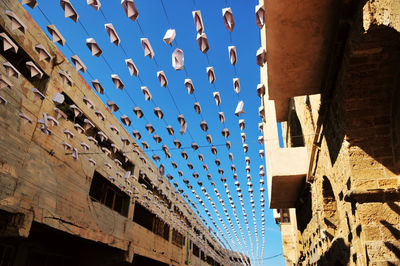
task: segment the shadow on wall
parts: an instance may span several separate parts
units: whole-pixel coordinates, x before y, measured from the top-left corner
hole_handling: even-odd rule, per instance
[[[339,154],[345,135],[343,121],[344,113],[344,109],[339,98],[341,97],[340,93],[336,93],[331,100],[327,114],[324,124],[322,133],[326,140],[328,149],[332,167],[334,165]],[[323,98],[323,102],[326,97]]]
[[[400,247],[398,243],[397,244],[397,245],[391,242],[386,241],[385,243],[384,241],[385,246],[392,252],[394,253],[398,260],[399,259],[400,261]]]
[[[381,220],[380,223],[386,227],[391,233],[396,240],[400,240],[400,230],[395,227],[396,226],[397,226],[396,224],[392,224],[384,220]]]
[[[305,183],[304,186],[303,192],[298,201],[296,208],[297,229],[298,229],[302,234],[307,227],[307,226],[310,222],[312,218],[312,204],[311,187],[309,183]]]
[[[385,246],[395,255],[398,260],[400,260],[400,229],[398,228],[398,224],[392,224],[384,220],[381,220],[380,223],[386,227],[390,232],[395,240],[394,242],[390,242],[388,241],[384,242]],[[400,206],[396,204],[393,202],[389,202],[388,205],[393,211],[399,215],[400,215]]]
[[[388,26],[371,26],[368,32],[364,34],[352,53],[344,82],[345,131],[350,145],[350,161],[354,161],[353,167],[366,168],[379,168],[378,162],[396,174],[400,173],[400,78],[400,33]],[[375,160],[370,160],[365,154],[367,154]],[[360,148],[364,152],[361,152],[356,148]]]
[[[320,109],[322,116],[326,115],[322,133],[327,141],[331,164],[335,164],[344,140],[346,136],[351,145],[359,147],[370,156],[396,173],[400,172],[400,51],[400,33],[390,27],[381,25],[372,25],[367,33],[362,33],[362,20],[358,21],[360,29],[360,39],[353,42],[354,47],[349,58],[345,75],[341,78],[339,71],[345,52],[345,41],[349,35],[349,26],[342,26],[338,28],[338,39],[343,41],[332,45],[331,74],[326,79],[325,90],[322,95],[322,105],[329,109]],[[342,16],[354,17],[351,13],[362,13],[362,4],[358,7],[347,8]],[[335,80],[339,80],[340,84],[335,84]]]
[[[349,246],[345,244],[345,242],[343,238],[339,238],[334,241],[329,249],[323,255],[318,263],[318,265],[329,266],[335,266],[348,265],[350,261],[350,248]]]
[[[336,234],[336,233],[339,223],[339,218],[337,204],[333,190],[331,184],[329,180],[326,176],[323,176],[322,189],[322,194],[323,198],[322,207],[323,212],[322,213],[324,218],[323,219],[325,225],[327,229],[327,236],[331,241]]]

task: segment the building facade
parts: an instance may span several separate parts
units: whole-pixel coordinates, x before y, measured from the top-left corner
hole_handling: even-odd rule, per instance
[[[112,104],[107,108],[54,44],[33,20],[17,0],[5,0],[0,2],[0,265],[221,265],[239,265],[245,257],[224,248],[204,225],[179,194],[135,142],[113,114]],[[48,30],[54,41],[64,45],[65,41],[54,25],[49,25]],[[73,57],[72,61],[79,67],[79,57]],[[101,91],[101,85],[93,81],[96,90]],[[33,5],[35,1],[24,1]]]
[[[399,162],[400,50],[400,0],[329,1],[284,1],[260,0],[265,10],[265,26],[261,29],[262,47],[266,55],[266,61],[261,68],[261,82],[265,85],[266,91],[262,98],[263,124],[270,208],[274,209],[274,217],[281,230],[284,255],[287,265],[400,265],[400,166]],[[283,139],[283,143],[279,143],[279,136]]]

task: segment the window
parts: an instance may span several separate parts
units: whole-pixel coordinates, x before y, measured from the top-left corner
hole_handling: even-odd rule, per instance
[[[287,146],[290,147],[302,147],[305,145],[304,142],[304,138],[302,129],[301,124],[297,115],[295,107],[294,98],[290,99],[290,103],[288,119],[287,126],[288,124],[287,133]]]
[[[201,253],[201,260],[203,260],[204,262],[205,258],[205,254],[202,250]]]
[[[73,110],[70,109],[70,105],[74,105],[75,104],[71,98],[63,92],[60,93],[64,96],[64,101],[62,104],[58,104],[57,107],[67,115],[67,119],[75,123],[79,123],[82,127],[83,125],[83,120],[87,117],[82,117],[82,115],[79,116],[75,118]]]
[[[199,236],[200,234],[200,230],[195,227],[193,229],[195,233]]]
[[[67,117],[67,121],[68,120],[75,124],[79,124],[83,129],[85,126],[84,120],[88,118],[83,114],[81,114],[76,117],[75,118],[74,111],[69,107],[72,105],[76,105],[74,101],[67,95],[63,92],[60,93],[64,96],[64,101],[62,104],[58,104],[57,107],[59,109],[65,113]],[[84,134],[88,136],[90,136],[96,138],[98,130],[96,127],[92,127],[85,130]]]
[[[215,250],[215,248],[213,244],[208,240],[206,240],[208,245],[211,249]]]
[[[136,201],[135,206],[133,221],[165,239],[165,240],[169,241],[169,236],[170,226],[161,219],[160,218],[155,216],[155,214],[151,213],[148,209],[137,202]]]
[[[173,229],[172,234],[172,243],[176,245],[177,246],[182,248],[185,243],[185,237],[175,229]]]
[[[152,231],[156,234],[162,236],[164,231],[164,223],[160,218],[156,217],[154,217],[153,222],[153,226]]]
[[[181,210],[175,205],[174,206],[174,210],[175,214],[177,214],[180,218],[182,220],[186,219],[185,218]]]
[[[193,244],[193,251],[192,252],[194,256],[199,257],[200,253],[199,247],[195,244]]]
[[[290,216],[289,209],[274,209],[274,215],[275,223],[278,224],[286,223],[290,223]]]
[[[162,237],[166,240],[168,241],[169,239],[169,225],[159,218],[158,217],[154,217],[153,224],[153,229],[152,231],[156,234]]]
[[[151,183],[151,181],[142,171],[139,176],[138,182],[140,183],[138,184],[144,184],[146,186],[147,190],[149,190],[153,191]]]
[[[111,155],[113,159],[118,159],[122,164],[121,166],[124,170],[129,171],[130,171],[132,175],[134,173],[135,165],[130,161],[125,161],[125,158],[121,151],[117,151],[116,153],[112,153]]]
[[[43,94],[45,94],[49,78],[41,68],[35,63],[34,63],[40,70],[43,74],[42,78],[36,76],[32,78],[29,70],[25,63],[30,61],[35,62],[35,60],[30,57],[18,44],[11,36],[7,34],[7,35],[18,47],[18,52],[16,53],[10,49],[4,52],[3,48],[3,42],[0,42],[0,54],[18,70],[24,77],[26,79],[37,89]],[[0,32],[7,32],[1,26],[0,27]]]
[[[215,250],[215,251],[218,255],[219,257],[224,259],[225,257],[219,250]],[[250,265],[250,264],[249,263],[249,265]]]
[[[169,236],[170,226],[166,223],[165,222],[164,227],[163,238],[168,241],[169,240]]]
[[[160,200],[164,201],[165,204],[168,205],[168,209],[172,208],[171,207],[171,203],[172,204],[170,200],[168,199],[166,195],[162,193],[162,190],[157,188],[158,187],[154,187],[153,191],[154,195],[158,197]],[[139,178],[140,180],[140,177]]]
[[[209,256],[208,257],[207,255],[206,260],[209,265],[215,265],[215,262],[213,258]]]
[[[289,209],[282,209],[281,215],[282,219],[282,221],[281,219],[282,223],[290,223],[290,218]]]
[[[116,186],[97,172],[95,171],[92,181],[89,194],[91,198],[105,205],[111,209],[119,213],[124,216],[128,216],[128,211],[130,199],[128,195],[123,192]]]
[[[187,225],[187,226],[191,228],[192,226],[189,220],[186,216],[184,216],[184,220]]]
[[[97,127],[92,127],[85,130],[84,134],[92,137],[96,139],[101,146],[107,148],[111,152],[110,157],[112,159],[117,159],[121,162],[121,166],[124,170],[129,171],[133,174],[134,172],[135,166],[130,160],[126,161],[124,156],[122,152],[120,151],[113,152],[112,143],[111,141],[107,140],[102,141],[97,133],[100,131]],[[83,114],[79,115],[75,117],[73,110],[71,110],[70,106],[75,104],[71,98],[63,92],[61,93],[64,97],[64,102],[56,106],[67,115],[67,120],[77,124],[84,128],[85,126],[84,120],[88,118]]]
[[[152,231],[153,224],[153,220],[155,217],[156,216],[152,213],[146,208],[137,202],[136,201],[135,205],[133,221],[151,231]]]

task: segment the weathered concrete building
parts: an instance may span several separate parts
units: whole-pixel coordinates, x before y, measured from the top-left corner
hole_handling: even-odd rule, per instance
[[[288,265],[399,265],[400,259],[399,116],[400,100],[400,1],[395,0],[287,1],[261,0],[265,10],[265,26],[261,29],[262,44],[266,54],[266,61],[261,70],[261,81],[266,87],[261,109],[264,120],[265,148],[270,208],[274,208],[275,218],[281,229],[284,255]],[[283,145],[278,142],[279,122],[282,129]]]
[[[0,4],[0,265],[212,265],[235,265],[241,263],[242,255],[225,249],[221,245],[193,212],[175,189],[129,135],[112,113],[101,101],[55,45],[37,25],[17,0],[2,0]],[[49,29],[56,41],[63,43],[63,38],[52,24]],[[89,151],[84,155],[79,153]]]

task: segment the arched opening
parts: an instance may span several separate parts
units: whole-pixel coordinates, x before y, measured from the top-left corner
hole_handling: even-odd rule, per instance
[[[350,162],[354,169],[376,170],[375,179],[386,178],[384,168],[396,174],[400,173],[400,121],[400,99],[399,86],[400,64],[400,34],[391,27],[382,26],[372,26],[356,46],[349,61],[348,70],[344,81],[345,131],[351,147]],[[361,175],[354,178],[365,178]],[[392,186],[397,186],[395,181]]]
[[[309,183],[305,183],[303,191],[296,206],[297,228],[301,233],[303,233],[309,223],[311,222],[312,218],[312,198],[311,187]]]
[[[288,124],[287,141],[288,147],[301,147],[305,146],[303,133],[300,121],[299,120],[296,111],[294,101],[294,99],[290,99],[290,101],[289,106],[290,104],[288,119]]]

